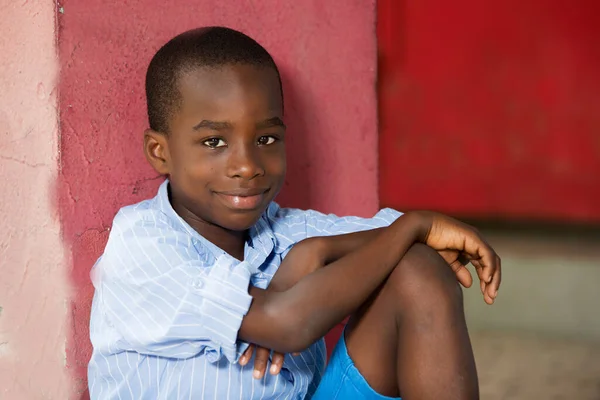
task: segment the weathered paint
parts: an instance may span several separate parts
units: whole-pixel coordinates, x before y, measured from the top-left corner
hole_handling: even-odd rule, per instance
[[[67,399],[70,384],[65,366],[65,343],[68,312],[65,303],[67,296],[66,262],[61,244],[55,187],[58,168],[57,100],[56,91],[58,64],[55,45],[55,32],[54,3],[50,1],[10,1],[3,4],[0,20],[0,134],[0,173],[2,184],[0,192],[0,336],[0,398],[4,400],[51,399]]]
[[[65,238],[69,243],[73,258],[71,280],[75,288],[75,296],[70,306],[74,317],[67,352],[69,366],[84,388],[85,368],[89,359],[88,318],[92,290],[88,275],[91,266],[103,248],[113,216],[120,206],[139,201],[153,194],[160,181],[144,160],[141,150],[142,131],[146,126],[143,81],[146,66],[154,52],[169,38],[189,28],[207,25],[227,25],[242,30],[259,40],[274,56],[281,69],[286,100],[286,122],[288,126],[289,170],[287,184],[280,198],[282,204],[344,214],[369,215],[377,209],[377,134],[376,130],[374,1],[312,0],[283,2],[276,0],[252,1],[147,1],[108,2],[101,0],[63,0],[60,5],[65,9],[59,15],[59,51],[61,62],[60,108],[61,112],[61,145],[60,208]]]

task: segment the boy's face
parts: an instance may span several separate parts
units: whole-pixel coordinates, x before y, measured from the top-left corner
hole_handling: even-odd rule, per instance
[[[255,223],[279,191],[284,181],[286,166],[282,102],[277,74],[270,68],[262,68],[246,65],[232,65],[213,68],[199,68],[183,73],[178,81],[182,102],[170,120],[170,132],[168,136],[151,131],[146,133],[145,148],[148,159],[158,172],[169,175],[173,207],[186,219],[196,219],[231,230],[240,231],[247,229]]]

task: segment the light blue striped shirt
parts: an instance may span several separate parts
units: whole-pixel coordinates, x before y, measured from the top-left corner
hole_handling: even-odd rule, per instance
[[[298,356],[286,355],[281,373],[273,377],[268,372],[262,380],[252,378],[253,362],[243,367],[236,362],[248,345],[236,339],[242,319],[249,309],[252,300],[248,292],[249,285],[265,289],[291,246],[308,237],[333,235],[386,226],[399,216],[398,212],[388,209],[382,210],[370,219],[326,215],[310,210],[283,209],[273,202],[250,232],[243,262],[238,261],[202,237],[177,215],[169,203],[166,180],[154,198],[122,209],[116,214],[105,251],[92,270],[91,276],[95,289],[90,326],[93,354],[88,367],[89,387],[92,400],[99,399],[309,399],[315,391],[323,373],[326,356],[324,340],[319,340]]]

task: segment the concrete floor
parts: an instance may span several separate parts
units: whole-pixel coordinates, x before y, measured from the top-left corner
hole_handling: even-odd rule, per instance
[[[600,400],[600,342],[577,340],[562,340],[531,334],[493,332],[471,332],[472,341],[479,373],[481,400]]]
[[[477,286],[464,291],[466,316],[470,329],[490,331],[494,330],[543,333],[547,336],[600,341],[600,291],[598,287],[600,283],[600,234],[586,236],[578,234],[551,235],[547,233],[530,234],[517,231],[500,233],[496,232],[486,232],[486,237],[502,258],[503,276],[498,299],[493,306],[486,305]]]
[[[600,232],[587,233],[566,229],[555,231],[546,229],[535,231],[515,229],[503,232],[487,231],[486,236],[503,259],[503,282],[497,302],[492,306],[485,305],[477,288],[465,291],[465,309],[479,372],[481,400],[550,400],[557,399],[582,400],[600,400],[600,289]]]

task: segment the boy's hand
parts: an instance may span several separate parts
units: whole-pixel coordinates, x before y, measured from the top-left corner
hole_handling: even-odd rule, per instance
[[[439,252],[446,261],[454,270],[460,283],[466,287],[470,287],[472,283],[472,277],[465,265],[471,262],[475,268],[481,283],[481,289],[485,303],[492,304],[496,298],[501,280],[501,259],[475,228],[452,218],[438,213],[419,211],[415,212],[420,218],[424,229],[420,237],[421,241]]]
[[[245,366],[252,357],[252,355],[256,349],[253,377],[256,379],[262,379],[266,371],[267,365],[271,351],[269,349],[251,344],[240,358],[239,361],[240,365]],[[274,352],[271,359],[271,365],[269,369],[270,374],[275,375],[280,373],[284,360],[284,356],[282,353]],[[297,356],[297,353],[293,354]]]

